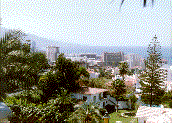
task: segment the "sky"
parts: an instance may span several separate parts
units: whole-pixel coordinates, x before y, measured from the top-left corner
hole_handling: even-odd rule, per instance
[[[152,39],[156,33],[161,46],[170,46],[172,41],[172,13],[171,0],[156,0],[153,7],[150,0],[148,0],[147,7],[143,8],[143,0],[126,0],[120,10],[120,4],[121,0],[1,0],[1,26],[10,29],[20,29],[26,33],[34,34],[41,37],[53,40],[54,45],[59,41],[74,43],[86,46],[147,46]]]

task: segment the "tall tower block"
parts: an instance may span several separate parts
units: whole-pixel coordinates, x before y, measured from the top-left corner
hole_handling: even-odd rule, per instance
[[[50,63],[54,63],[57,59],[59,54],[59,47],[53,46],[48,46],[47,49],[47,59],[48,59]]]

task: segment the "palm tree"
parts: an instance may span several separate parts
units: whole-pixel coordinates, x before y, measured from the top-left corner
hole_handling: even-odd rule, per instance
[[[146,7],[147,0],[143,0],[143,7]],[[122,0],[121,3],[120,9],[121,8],[124,2],[124,0]],[[152,0],[152,6],[154,4],[154,0]],[[112,1],[113,1],[114,0],[112,0]]]
[[[78,109],[74,112],[73,113],[69,118],[69,122],[73,122],[74,120],[74,122],[89,123],[93,121],[95,121],[101,123],[103,119],[103,117],[101,113],[100,114],[100,110],[99,106],[95,105],[94,106],[91,102],[89,105],[85,104],[81,105],[77,107]]]
[[[125,77],[124,77],[127,73],[128,75],[129,67],[129,66],[127,62],[120,62],[119,65],[119,73],[122,77],[124,82]]]
[[[113,80],[112,86],[114,90],[114,92],[113,93],[116,99],[117,103],[117,113],[118,111],[118,101],[122,95],[123,96],[126,92],[125,86],[126,88],[124,81],[117,79],[114,81]]]

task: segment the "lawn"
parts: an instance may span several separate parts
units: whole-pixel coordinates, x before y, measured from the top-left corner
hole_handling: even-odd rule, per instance
[[[110,81],[113,81],[113,79],[107,79],[105,76],[104,79],[106,82],[106,83]]]
[[[127,118],[119,116],[122,114],[120,113],[130,112],[126,110],[119,110],[118,113],[114,112],[110,114],[109,113],[110,118],[109,123],[116,123],[116,121],[122,121],[122,123],[130,123],[130,121],[135,121],[132,123],[138,123],[137,120],[138,119],[133,117],[135,116],[128,116]],[[136,111],[131,111],[134,112]]]

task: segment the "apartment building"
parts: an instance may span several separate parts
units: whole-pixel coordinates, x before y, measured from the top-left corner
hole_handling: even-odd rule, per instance
[[[121,52],[112,53],[104,52],[102,55],[102,61],[104,66],[114,66],[112,67],[118,66],[118,64],[119,62],[124,60],[124,53],[120,51]]]
[[[141,69],[145,69],[145,65],[144,60],[141,56],[142,55],[132,53],[130,54],[128,54],[124,56],[124,61],[125,61],[129,64],[129,68],[132,69],[138,68]]]
[[[98,54],[95,53],[83,53],[78,56],[82,57],[85,57],[89,59],[96,59],[96,55]]]
[[[47,58],[49,61],[49,63],[53,63],[57,60],[59,53],[59,47],[52,46],[48,46],[47,49],[46,54],[47,52]]]

